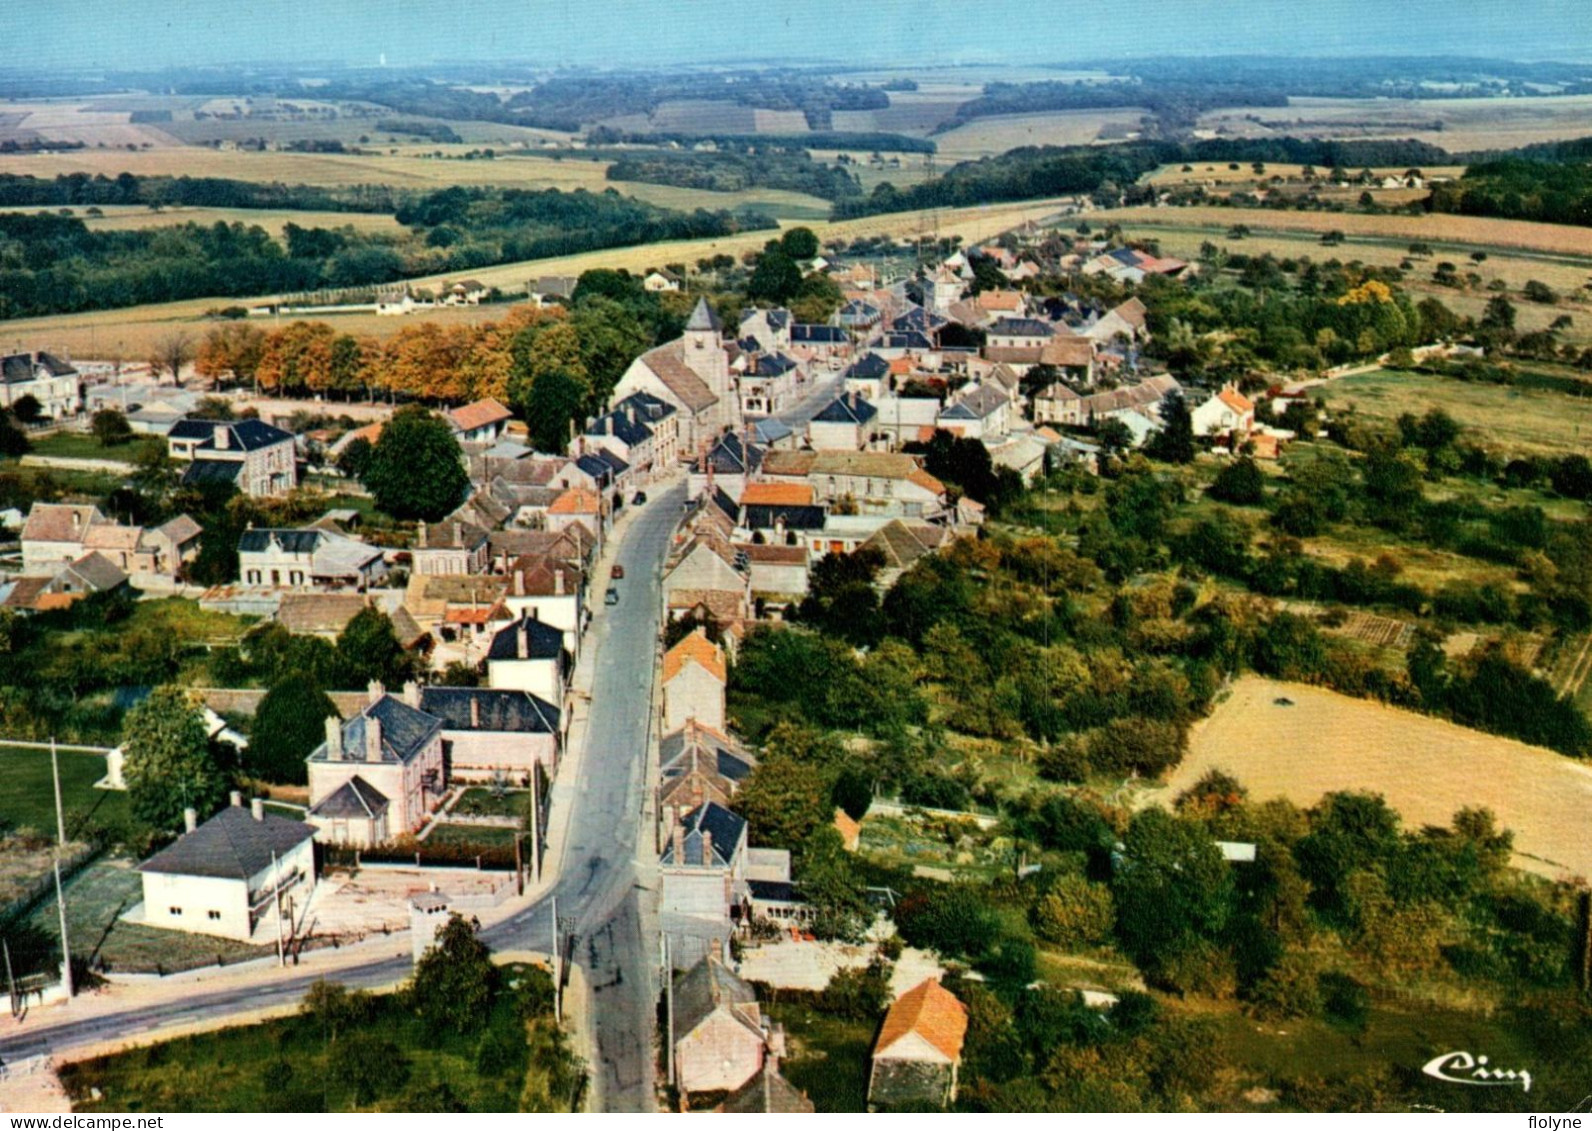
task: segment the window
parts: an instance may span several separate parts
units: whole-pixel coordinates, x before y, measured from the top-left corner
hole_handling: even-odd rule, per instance
[[[169,915],[176,917],[180,917],[183,913],[181,907],[173,906],[169,908]]]
[[[216,910],[208,910],[207,915],[208,919],[212,921],[219,921],[222,917],[221,912]]]

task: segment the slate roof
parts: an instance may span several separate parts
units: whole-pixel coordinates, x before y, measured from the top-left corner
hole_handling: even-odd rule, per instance
[[[559,734],[560,709],[526,691],[479,688],[429,686],[421,689],[421,709],[442,720],[445,729],[536,734]],[[476,704],[476,721],[472,721],[471,702]]]
[[[181,483],[185,486],[200,486],[212,484],[235,484],[241,477],[244,465],[238,461],[208,459],[200,457],[195,459],[187,465],[181,477]]]
[[[685,327],[686,332],[709,331],[718,332],[722,330],[722,323],[717,314],[707,303],[705,298],[700,298]]]
[[[1035,319],[1004,317],[999,319],[988,328],[988,334],[992,336],[1006,336],[1048,338],[1054,334],[1055,328],[1048,323]]]
[[[756,358],[752,368],[752,375],[764,377],[777,377],[790,372],[798,368],[798,363],[781,353],[764,353]]]
[[[424,750],[441,728],[441,721],[389,694],[384,694],[375,703],[364,706],[359,713],[342,723],[343,762],[366,762],[366,732],[369,719],[374,718],[379,723],[381,734],[381,761],[387,763],[407,763]],[[326,746],[323,742],[310,756],[310,760],[323,762],[328,761]]]
[[[612,410],[635,408],[638,418],[655,423],[678,411],[673,405],[644,391],[637,391],[615,403]]]
[[[893,331],[884,335],[880,342],[881,348],[925,351],[934,349],[934,343],[921,332],[913,331],[899,332]]]
[[[385,812],[389,806],[389,799],[360,775],[354,775],[309,810],[309,815],[331,819],[373,819]]]
[[[752,426],[754,442],[765,445],[771,445],[780,440],[793,435],[793,429],[777,417],[768,417],[755,422]]]
[[[269,550],[274,539],[284,552],[295,555],[310,555],[332,536],[325,531],[313,528],[250,528],[239,536],[238,549],[240,553],[263,553]]]
[[[967,409],[975,419],[982,419],[992,414],[1009,401],[1005,393],[991,385],[981,385],[965,392],[957,399],[956,406]]]
[[[844,329],[834,326],[798,323],[792,327],[791,338],[793,344],[824,344],[843,345],[850,339]]]
[[[533,617],[527,616],[500,630],[494,636],[488,654],[488,660],[539,660],[558,659],[563,655],[564,645],[562,632]],[[520,638],[525,640],[525,657],[520,655]]]
[[[756,1021],[758,1011],[756,995],[751,986],[744,982],[714,957],[708,956],[677,978],[673,989],[674,1035],[678,1041],[692,1032],[706,1019],[722,1007],[727,1008],[753,1032],[761,1036],[761,1030]]]
[[[181,514],[156,528],[157,532],[161,533],[175,544],[180,545],[203,533],[203,528],[198,522],[186,514]]]
[[[849,377],[853,376],[862,379],[875,379],[887,376],[890,371],[889,361],[876,353],[870,352],[860,357],[846,370],[844,375]]]
[[[589,436],[600,436],[611,435],[628,446],[634,447],[652,436],[653,432],[650,426],[629,413],[616,408],[616,410],[594,419],[585,429],[585,434]]]
[[[268,813],[260,820],[255,820],[250,809],[242,806],[229,806],[137,867],[140,872],[248,880],[271,866],[273,853],[279,857],[314,836],[316,829],[304,823]]]
[[[128,576],[111,561],[97,552],[90,552],[77,560],[62,571],[74,574],[89,588],[95,591],[109,591],[127,582]]]
[[[727,736],[691,718],[681,729],[664,736],[660,741],[659,760],[661,777],[666,781],[683,777],[699,769],[715,774],[731,784],[741,783],[748,777],[756,762]]]
[[[755,443],[747,447],[737,432],[721,434],[708,453],[707,459],[716,473],[734,475],[757,470],[764,460],[766,449]]]
[[[887,568],[905,569],[937,547],[944,538],[944,528],[921,524],[913,526],[898,518],[884,525],[866,540],[859,548],[874,548],[884,553]]]
[[[815,422],[828,423],[865,424],[877,416],[877,408],[867,400],[854,393],[841,396],[826,406],[811,419]]]
[[[604,483],[610,480],[614,474],[614,470],[608,462],[600,455],[606,449],[599,449],[595,452],[584,454],[576,458],[574,462],[579,469],[600,483]]]
[[[702,866],[702,847],[705,841],[711,849],[711,862],[707,867],[728,867],[745,831],[747,823],[743,818],[715,802],[709,801],[682,816],[684,861],[678,862],[681,866]],[[672,834],[667,837],[660,864],[675,865]]]
[[[229,434],[228,450],[255,451],[293,440],[291,433],[258,419],[223,422],[189,419],[176,422],[168,434],[169,438],[199,440],[201,449],[215,449],[215,435],[218,428],[225,428]]]
[[[748,530],[762,530],[773,529],[780,521],[788,530],[819,530],[823,528],[825,519],[825,510],[822,506],[808,505],[782,505],[752,504],[744,507],[741,525]]]

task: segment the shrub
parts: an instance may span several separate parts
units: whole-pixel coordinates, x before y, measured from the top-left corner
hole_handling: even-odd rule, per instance
[[[1040,898],[1030,912],[1030,921],[1036,934],[1045,941],[1068,947],[1086,947],[1099,945],[1109,940],[1115,925],[1115,912],[1111,893],[1108,887],[1090,882],[1082,876],[1069,875],[1061,878],[1052,891]]]
[[[1315,960],[1306,952],[1291,950],[1284,954],[1255,986],[1251,992],[1252,1007],[1257,1016],[1273,1020],[1318,1016],[1323,1005],[1319,984],[1319,973]]]

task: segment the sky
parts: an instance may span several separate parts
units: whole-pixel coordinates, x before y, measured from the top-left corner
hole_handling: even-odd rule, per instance
[[[972,0],[423,0],[0,0],[0,40],[9,46],[0,68],[24,60],[27,68],[156,68],[170,65],[249,62],[339,61],[356,64],[423,65],[445,60],[505,59],[535,63],[628,66],[789,58],[844,63],[1054,63],[1140,54],[1471,55],[1525,59],[1592,60],[1592,0]]]

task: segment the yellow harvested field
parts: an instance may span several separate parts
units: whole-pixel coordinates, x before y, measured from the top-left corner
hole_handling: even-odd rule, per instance
[[[1592,769],[1556,753],[1367,700],[1360,700],[1310,686],[1247,676],[1237,681],[1228,697],[1192,731],[1189,754],[1157,795],[1168,802],[1212,768],[1229,772],[1247,788],[1252,801],[1283,797],[1301,806],[1312,806],[1328,791],[1357,790],[1381,793],[1403,816],[1406,826],[1448,825],[1455,811],[1466,806],[1487,806],[1515,836],[1515,866],[1553,878],[1592,877],[1592,837],[1587,834],[1588,815],[1592,812]]]
[[[259,225],[278,237],[289,222],[302,227],[337,228],[351,226],[361,232],[400,232],[404,230],[391,214],[195,207],[169,207],[156,212],[143,205],[101,205],[102,216],[90,216],[82,206],[70,210],[92,230],[135,230],[191,223],[209,225],[219,222]],[[0,209],[0,212],[30,213],[51,210],[30,207]]]
[[[140,357],[176,328],[199,334],[211,324],[204,319],[205,310],[226,305],[262,305],[271,296],[257,296],[246,299],[214,297],[164,304],[9,321],[0,324],[8,341],[35,343],[26,348],[65,351],[79,358],[108,357],[113,349],[123,357]],[[698,259],[721,254],[735,255],[761,248],[773,232],[765,230],[712,239],[689,240],[588,252],[576,255],[469,270],[469,276],[508,292],[524,292],[528,282],[542,275],[574,275],[599,267],[638,271],[673,262],[692,264]],[[965,240],[982,240],[1028,220],[1041,221],[1055,214],[1064,201],[1054,200],[941,211],[934,216],[941,237],[961,235]],[[840,222],[804,221],[821,239],[916,235],[930,218],[926,213],[897,213]],[[451,321],[492,320],[494,307],[445,309],[407,317],[347,316],[325,319],[352,332],[388,336],[421,320],[440,319]],[[410,280],[416,286],[433,287],[464,272]]]
[[[1554,254],[1592,256],[1592,228],[1435,213],[1422,215],[1304,212],[1200,206],[1186,207],[1133,207],[1089,213],[1088,220],[1097,227],[1110,222],[1217,226],[1223,230],[1242,223],[1256,232],[1268,230],[1320,232],[1336,228],[1351,237],[1356,235],[1412,241],[1447,242],[1478,246],[1521,249]]]
[[[1023,146],[1092,144],[1097,141],[1124,140],[1127,133],[1139,130],[1146,110],[1127,107],[1099,110],[1060,111],[980,117],[934,137],[940,156],[948,161],[971,160],[1002,153]]]
[[[1250,107],[1219,109],[1200,116],[1199,127],[1238,137],[1274,137],[1361,138],[1378,137],[1415,138],[1453,152],[1512,147],[1587,135],[1587,122],[1592,119],[1592,95],[1542,97],[1433,99],[1425,100],[1291,97],[1286,107]]]
[[[1159,185],[1211,183],[1220,186],[1255,186],[1258,180],[1267,180],[1280,175],[1287,181],[1298,182],[1305,165],[1265,162],[1262,176],[1258,179],[1250,162],[1239,162],[1237,170],[1229,168],[1229,162],[1198,161],[1191,163],[1191,172],[1184,172],[1181,164],[1165,164],[1142,180]],[[1425,177],[1441,176],[1454,177],[1461,175],[1466,167],[1457,165],[1421,166],[1420,170]],[[1371,169],[1377,176],[1402,175],[1409,166],[1388,167],[1376,166]],[[1315,166],[1316,174],[1323,175],[1328,171],[1327,167]],[[1351,172],[1358,173],[1361,167],[1355,167]]]

